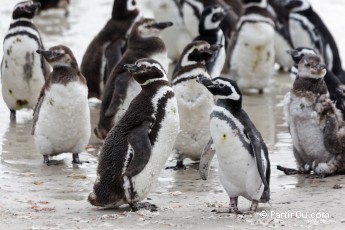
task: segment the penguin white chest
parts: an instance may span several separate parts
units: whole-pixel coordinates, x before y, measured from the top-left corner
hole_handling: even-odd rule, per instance
[[[4,53],[1,70],[2,80],[2,93],[5,102],[10,109],[33,108],[37,101],[41,89],[45,81],[41,65],[40,55],[35,52],[40,47],[36,40],[27,36],[16,35],[18,36],[12,36],[5,39],[3,47]],[[39,37],[39,35],[34,29],[26,29],[35,36]]]
[[[288,121],[290,132],[294,146],[301,155],[302,158],[306,160],[310,166],[315,159],[320,159],[320,157],[327,158],[330,154],[326,149],[324,145],[324,140],[322,128],[320,126],[320,117],[313,107],[316,106],[304,97],[298,97],[291,93],[291,98],[289,103],[285,105],[285,112],[288,118]]]
[[[210,139],[209,122],[209,117],[213,104],[213,95],[203,86],[195,81],[195,78],[190,80],[184,81],[173,86],[173,87],[177,100],[179,114],[181,131],[180,131],[175,143],[175,148],[186,156],[196,160],[200,159],[202,151]]]
[[[137,175],[132,178],[132,183],[134,188],[136,192],[136,200],[139,201],[145,198],[150,191],[153,183],[156,179],[163,168],[169,156],[172,152],[173,146],[177,136],[179,129],[179,120],[178,109],[176,99],[174,96],[168,97],[169,94],[173,93],[172,89],[167,86],[160,88],[152,100],[152,104],[154,108],[155,112],[158,117],[163,116],[156,122],[160,122],[160,127],[157,133],[157,136],[153,144],[150,158],[144,169]],[[131,197],[128,191],[129,186],[129,181],[125,179],[125,186],[124,184],[127,200]]]
[[[120,119],[122,118],[129,106],[131,102],[140,92],[141,88],[138,82],[131,78],[129,82],[126,94],[126,96],[122,104],[119,106],[118,111],[115,116],[114,119],[114,124],[117,124]]]
[[[90,113],[87,97],[88,91],[86,85],[83,85],[78,82],[71,82],[66,85],[60,84],[52,84],[50,88],[47,90],[39,112],[38,120],[37,121],[34,136],[37,146],[41,153],[53,155],[65,152],[80,153],[88,143],[91,134]]]
[[[266,87],[271,76],[272,76],[274,68],[274,59],[275,55],[274,44],[275,31],[272,25],[264,22],[250,23],[249,22],[243,24],[238,34],[236,44],[232,52],[230,62],[231,72],[235,80],[238,80],[239,88],[251,88],[262,89]]]
[[[250,142],[243,132],[243,125],[236,119],[232,119],[226,118],[226,120],[216,117],[211,117],[210,129],[216,152],[219,165],[219,173],[221,182],[224,188],[230,197],[242,196],[250,200],[254,199],[259,200],[263,192],[264,187],[259,174],[255,160],[246,147],[246,144],[250,146]],[[265,169],[267,164],[263,161]],[[264,155],[262,152],[262,157],[264,160]],[[232,125],[228,124],[231,120]]]

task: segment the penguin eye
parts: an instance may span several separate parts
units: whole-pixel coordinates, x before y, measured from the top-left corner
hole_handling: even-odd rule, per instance
[[[225,86],[225,84],[221,83],[218,84],[220,88],[224,88]]]
[[[148,70],[151,70],[152,68],[152,66],[146,66],[147,71]]]
[[[310,65],[311,64],[307,63],[306,62],[305,67],[310,67]]]
[[[136,5],[136,1],[134,0],[132,0],[132,5],[135,6]]]

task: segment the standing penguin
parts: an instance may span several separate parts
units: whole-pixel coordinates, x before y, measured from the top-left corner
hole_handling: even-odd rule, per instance
[[[212,58],[213,54],[218,52],[220,46],[216,45],[210,46],[206,41],[194,41],[186,46],[180,59],[178,70],[172,79],[172,87],[175,93],[177,101],[180,119],[180,123],[181,131],[177,138],[174,146],[177,152],[177,160],[176,169],[183,168],[183,160],[186,156],[194,160],[199,160],[203,150],[210,138],[209,125],[209,116],[213,103],[213,95],[201,85],[197,83],[195,79],[199,76],[210,78],[205,65],[208,60]]]
[[[325,75],[323,79],[324,79],[325,82],[331,99],[339,110],[341,110],[344,120],[345,118],[345,92],[344,87],[339,80],[331,71],[327,70]],[[291,68],[291,72],[290,76],[294,81],[298,76],[298,64],[300,61],[305,55],[312,54],[317,55],[316,51],[310,48],[304,47],[298,47],[298,48],[290,50],[288,50],[288,54],[290,54],[294,62],[294,66]]]
[[[140,86],[130,75],[127,71],[123,68],[124,64],[132,64],[137,60],[141,58],[152,58],[159,62],[163,67],[164,70],[167,70],[169,61],[167,55],[164,42],[159,37],[161,31],[168,27],[172,26],[172,22],[163,22],[159,23],[152,19],[143,18],[134,24],[128,39],[128,46],[123,56],[116,66],[113,69],[105,86],[100,112],[100,115],[98,125],[94,130],[96,136],[101,139],[104,139],[107,134],[112,127],[121,117],[124,113],[132,99],[140,92]]]
[[[82,152],[88,143],[91,134],[90,113],[88,104],[86,80],[80,72],[77,62],[71,50],[65,46],[59,45],[51,48],[47,51],[43,50],[37,50],[37,53],[41,54],[49,63],[53,67],[53,71],[49,75],[40,95],[39,99],[35,108],[32,134],[34,135],[35,142],[38,149],[43,156],[44,162],[48,165],[57,163],[49,159],[50,156],[54,156],[66,152],[71,152],[73,155],[73,164],[80,164],[79,153]]]
[[[237,205],[238,196],[242,196],[252,201],[250,212],[255,212],[257,208],[260,197],[262,202],[268,202],[270,195],[269,187],[270,175],[270,164],[267,147],[261,135],[249,118],[247,114],[242,108],[242,95],[236,82],[229,79],[218,77],[211,80],[204,77],[198,79],[214,96],[216,100],[210,116],[210,129],[212,139],[219,164],[219,174],[222,185],[230,197],[230,208],[227,212],[239,213]],[[201,174],[205,174],[204,170],[209,170],[204,165],[206,161],[201,160],[199,169]],[[208,156],[203,154],[202,158]]]
[[[345,166],[344,154],[339,154],[339,152],[333,152],[337,139],[330,135],[339,129],[333,130],[335,126],[333,118],[339,124],[335,125],[344,130],[345,126],[340,112],[330,100],[326,85],[323,79],[326,73],[326,68],[319,55],[308,54],[301,59],[298,65],[298,77],[294,82],[292,90],[286,96],[284,102],[284,112],[293,143],[293,153],[295,157],[297,165],[297,170],[290,169],[279,166],[277,168],[285,172],[286,174],[307,173],[313,172],[319,176],[323,176],[339,172],[344,172]]]
[[[105,84],[103,77],[104,71],[104,54],[105,50],[110,43],[118,44],[120,46],[124,45],[122,43],[117,41],[125,40],[128,32],[135,21],[138,16],[139,18],[139,12],[136,8],[136,4],[135,0],[114,0],[113,8],[112,12],[112,16],[103,28],[91,42],[87,48],[83,57],[81,64],[81,72],[85,77],[87,81],[88,91],[89,89],[88,97],[91,98],[92,97],[101,98],[103,84]],[[112,49],[116,49],[113,46]],[[117,63],[116,59],[114,62]],[[120,55],[116,55],[117,57]]]
[[[226,12],[222,6],[218,5],[214,5],[208,7],[203,10],[200,20],[199,25],[199,35],[194,40],[194,41],[198,40],[202,40],[207,41],[210,45],[219,44],[223,46],[208,62],[206,66],[209,73],[212,78],[220,76],[222,70],[225,62],[226,57],[225,46],[225,37],[223,32],[219,26],[221,22],[224,18],[226,14]]]
[[[230,55],[230,77],[238,81],[238,84],[241,89],[245,89],[254,88],[259,90],[259,93],[263,93],[264,88],[266,87],[273,73],[275,56],[274,43],[275,32],[274,25],[271,15],[267,9],[267,0],[243,0],[245,11],[238,21],[236,30],[233,36],[228,54]]]
[[[290,11],[289,18],[289,26],[290,38],[293,48],[302,47],[309,47],[315,49],[318,53],[322,55],[325,61],[328,70],[332,71],[340,80],[343,83],[345,83],[345,73],[342,67],[341,59],[340,57],[338,48],[334,39],[332,35],[320,17],[313,9],[311,5],[308,0],[283,0],[279,2]]]
[[[24,108],[32,108],[35,106],[46,77],[50,71],[49,66],[45,60],[35,53],[36,50],[43,48],[41,37],[36,27],[32,22],[35,12],[40,5],[39,3],[34,3],[31,1],[25,1],[17,4],[14,8],[12,15],[12,21],[8,32],[6,33],[3,44],[3,57],[1,65],[2,87],[2,94],[5,102],[11,113],[10,116],[13,121],[16,116],[16,110]]]
[[[165,71],[157,61],[145,58],[137,61],[133,64],[128,64],[124,67],[132,73],[133,77],[140,85],[142,89],[140,93],[134,98],[125,114],[121,119],[112,129],[105,140],[103,147],[99,156],[99,162],[97,170],[97,178],[93,190],[88,199],[91,204],[96,206],[111,207],[117,207],[123,204],[129,204],[134,211],[137,210],[137,203],[146,198],[151,189],[153,183],[156,179],[164,166],[172,150],[177,135],[179,130],[179,118],[177,104],[174,93],[170,86]]]

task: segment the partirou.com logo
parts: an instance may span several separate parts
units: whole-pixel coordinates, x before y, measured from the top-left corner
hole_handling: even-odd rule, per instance
[[[292,218],[305,219],[328,219],[330,218],[330,214],[329,213],[319,212],[315,212],[311,213],[299,211],[285,211],[281,212],[271,211],[267,212],[265,211],[261,211],[259,215],[260,215],[261,218],[267,218],[286,219]]]

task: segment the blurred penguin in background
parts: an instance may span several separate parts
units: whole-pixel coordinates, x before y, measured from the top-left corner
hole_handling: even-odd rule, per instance
[[[31,1],[25,1],[17,4],[14,8],[12,15],[12,21],[3,41],[3,56],[1,66],[2,96],[5,102],[10,111],[10,116],[11,120],[15,120],[16,116],[16,110],[19,110],[23,108],[34,108],[38,98],[46,77],[50,73],[50,68],[45,59],[35,52],[38,49],[43,49],[43,46],[40,34],[38,30],[32,21],[35,15],[36,10],[40,7],[40,3],[34,3]]]
[[[121,53],[115,53],[113,58],[118,59],[111,62],[116,64],[121,57],[124,42],[129,31],[133,24],[139,16],[139,12],[136,6],[135,0],[114,0],[111,20],[110,18],[107,23],[91,42],[87,48],[81,63],[81,71],[87,81],[88,91],[89,89],[88,97],[90,98],[94,97],[100,99],[102,94],[103,85],[105,84],[104,76],[105,70],[104,66],[105,62],[105,51],[108,46],[113,43],[111,49],[114,50],[121,51]],[[113,47],[117,45],[121,47]]]
[[[274,46],[275,26],[272,16],[267,8],[268,6],[267,0],[242,0],[245,9],[244,13],[240,18],[237,24],[237,28],[232,38],[228,53],[229,57],[230,77],[237,81],[240,88],[244,90],[253,88],[258,90],[262,94],[270,79],[273,74],[275,54]]]

